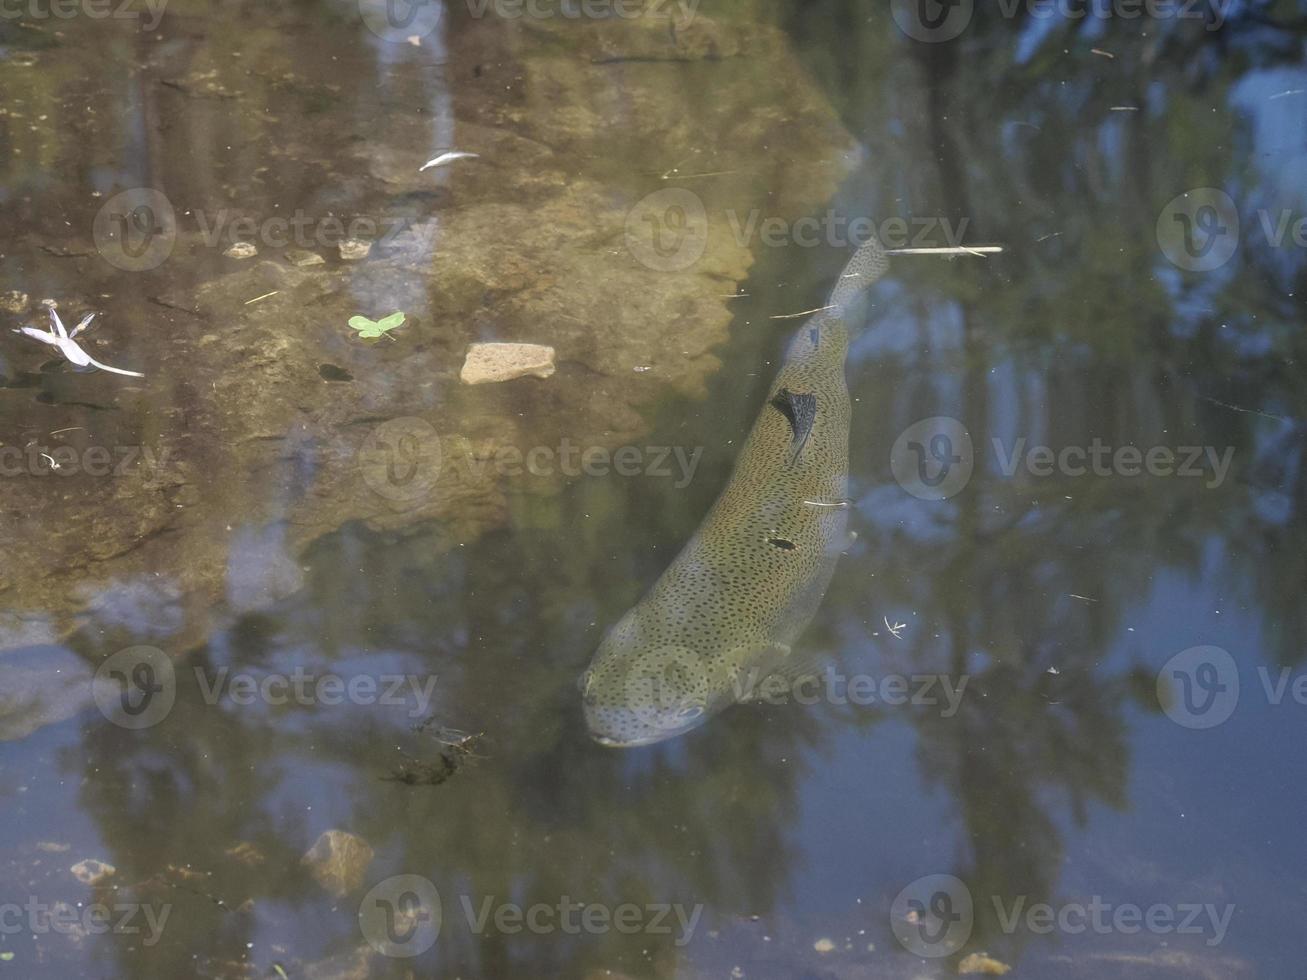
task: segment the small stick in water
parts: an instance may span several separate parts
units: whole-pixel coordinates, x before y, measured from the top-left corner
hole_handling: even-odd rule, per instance
[[[996,254],[1005,251],[1002,246],[954,246],[950,247],[919,247],[892,249],[886,251],[888,255],[940,255],[944,256],[971,255],[982,257],[989,254]]]

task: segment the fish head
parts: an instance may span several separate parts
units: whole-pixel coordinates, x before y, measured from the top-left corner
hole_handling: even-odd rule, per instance
[[[689,647],[672,644],[641,644],[635,632],[619,624],[600,646],[590,666],[579,680],[587,729],[598,744],[613,747],[635,747],[672,739],[702,724],[724,704],[714,693],[707,659]]]

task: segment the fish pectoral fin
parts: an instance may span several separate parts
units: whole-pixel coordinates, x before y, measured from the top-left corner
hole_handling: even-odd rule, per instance
[[[775,695],[775,683],[765,687],[764,682],[775,674],[778,668],[790,659],[793,649],[786,645],[777,643],[768,646],[729,655],[736,662],[749,665],[736,680],[741,693],[738,700],[742,703],[765,700]]]
[[[805,679],[820,678],[827,668],[823,656],[815,653],[794,653],[791,647],[783,644],[775,644],[756,654],[749,660],[755,665],[746,678],[745,693],[741,698],[741,702],[774,700],[789,695],[797,683]]]
[[[791,431],[791,445],[793,449],[791,464],[797,459],[812,430],[817,411],[816,396],[811,393],[797,393],[782,387],[769,404],[783,414],[789,423]]]

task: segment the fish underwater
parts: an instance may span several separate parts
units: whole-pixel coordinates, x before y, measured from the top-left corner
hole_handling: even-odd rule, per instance
[[[733,703],[760,697],[764,679],[791,680],[811,671],[811,665],[793,653],[794,644],[817,611],[839,559],[855,537],[848,529],[847,479],[850,402],[845,377],[851,310],[888,268],[887,253],[874,238],[854,253],[825,305],[793,336],[761,412],[741,449],[727,484],[694,535],[646,595],[609,630],[579,682],[587,728],[597,743],[618,748],[645,745],[682,735]]]

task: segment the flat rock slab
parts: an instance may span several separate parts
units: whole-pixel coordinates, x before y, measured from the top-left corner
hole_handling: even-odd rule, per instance
[[[555,349],[544,345],[517,343],[475,343],[470,346],[460,374],[461,381],[468,384],[476,384],[505,381],[526,376],[549,378],[555,371]]]

